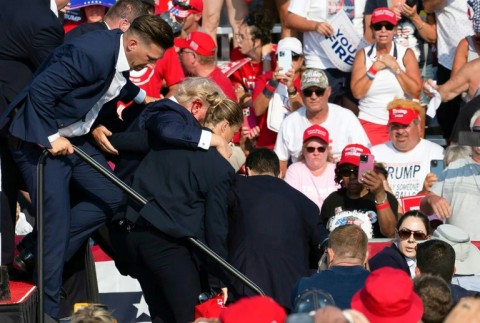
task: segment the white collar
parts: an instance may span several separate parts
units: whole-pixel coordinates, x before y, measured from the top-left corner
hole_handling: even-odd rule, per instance
[[[58,17],[59,16],[58,13],[58,7],[56,3],[56,0],[50,0],[50,8],[53,13]]]
[[[131,70],[126,56],[124,45],[124,35],[122,34],[120,38],[120,44],[119,53],[116,65],[116,70],[119,72],[123,72]]]

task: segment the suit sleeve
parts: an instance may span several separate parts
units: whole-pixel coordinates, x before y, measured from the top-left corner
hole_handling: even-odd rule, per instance
[[[185,118],[180,113],[173,111],[166,111],[161,113],[152,114],[152,116],[147,118],[145,125],[145,127],[153,136],[152,138],[174,146],[190,148],[197,148],[200,141],[201,133],[202,131],[198,124],[189,124]]]
[[[50,149],[51,146],[47,136],[57,133],[60,126],[57,124],[55,111],[57,104],[65,95],[79,87],[81,87],[103,77],[102,73],[106,67],[99,64],[92,58],[71,46],[67,46],[62,47],[61,52],[56,53],[58,58],[47,68],[36,77],[31,84],[26,97],[25,107],[21,113],[25,114],[29,124],[25,125],[19,125],[18,130],[15,124],[12,124],[10,131],[14,136],[17,131],[21,133],[26,128],[27,134],[25,137],[27,142],[33,139],[38,143]],[[21,117],[19,112],[15,118]]]
[[[36,26],[35,36],[32,40],[32,50],[29,56],[33,65],[35,70],[42,64],[54,49],[62,44],[64,39],[64,32],[59,22],[51,20],[49,24],[45,26]],[[51,19],[57,19],[56,17]]]

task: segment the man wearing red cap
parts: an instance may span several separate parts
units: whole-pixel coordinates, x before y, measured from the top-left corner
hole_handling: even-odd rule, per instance
[[[394,235],[397,218],[398,203],[392,193],[386,191],[383,182],[384,177],[380,175],[381,169],[376,167],[374,172],[364,172],[362,181],[358,180],[359,176],[360,154],[371,154],[368,148],[358,144],[350,144],[345,147],[342,152],[342,156],[335,169],[335,182],[341,186],[340,189],[330,194],[325,200],[322,206],[320,216],[321,220],[328,230],[332,231],[339,226],[349,223],[357,224],[363,228],[369,238],[386,238]]]
[[[203,8],[203,0],[172,0],[173,7],[169,10],[175,17],[177,21],[183,25],[182,31],[187,35],[194,31],[201,30],[201,24]]]
[[[185,38],[175,38],[175,46],[181,50],[178,53],[182,65],[186,73],[193,76],[207,77],[211,79],[222,89],[226,96],[237,102],[237,98],[231,82],[221,71],[216,64],[216,44],[210,35],[206,33],[198,31],[194,31]]]
[[[304,106],[293,112],[284,119],[280,127],[277,137],[274,149],[280,160],[282,173],[285,174],[289,158],[293,163],[297,161],[302,148],[303,138],[304,131],[313,124],[318,124],[328,130],[330,137],[331,152],[335,160],[339,159],[342,149],[348,144],[354,142],[361,144],[365,146],[370,146],[370,142],[357,117],[350,111],[328,101],[332,91],[326,73],[320,69],[307,69],[302,73],[301,82],[301,93]]]
[[[372,147],[372,152],[375,157],[375,160],[386,164],[388,173],[388,181],[391,186],[396,198],[414,195],[422,191],[427,192],[436,180],[436,175],[430,174],[430,160],[443,159],[443,153],[444,149],[439,145],[421,138],[420,133],[420,121],[419,112],[421,108],[417,102],[410,101],[402,99],[395,99],[388,105],[389,115],[389,133],[391,141]]]

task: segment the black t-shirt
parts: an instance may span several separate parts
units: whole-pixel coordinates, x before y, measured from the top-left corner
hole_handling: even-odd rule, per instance
[[[355,211],[365,213],[368,215],[372,224],[373,234],[373,238],[386,238],[380,231],[377,212],[374,197],[372,193],[370,193],[358,199],[350,199],[346,194],[346,189],[342,188],[330,194],[325,200],[322,206],[320,216],[323,224],[327,227],[328,220],[337,214],[344,211]],[[387,192],[387,198],[395,216],[397,217],[398,213],[398,202],[392,193]]]

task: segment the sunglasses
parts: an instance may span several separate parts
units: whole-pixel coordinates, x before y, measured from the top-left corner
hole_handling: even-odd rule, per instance
[[[395,26],[393,24],[389,23],[379,23],[375,24],[372,24],[372,27],[375,31],[379,31],[383,28],[381,27],[385,27],[386,30],[391,31],[393,30]]]
[[[182,1],[176,0],[175,0],[172,2],[173,6],[178,6],[180,9],[185,10],[196,10],[195,8],[191,6],[187,3]]]
[[[356,167],[354,168],[343,168],[339,169],[339,175],[342,177],[350,177],[353,173],[353,175],[357,176],[358,172],[358,168]]]
[[[396,231],[400,239],[402,240],[406,240],[410,238],[413,233],[413,236],[416,241],[420,241],[427,240],[427,235],[424,233],[420,231],[414,231],[404,228],[401,229]]]
[[[314,89],[316,90],[309,88],[302,90],[302,92],[305,97],[311,97],[313,94],[314,93],[319,97],[324,95],[326,89]]]
[[[315,152],[316,149],[319,153],[324,153],[326,151],[327,147],[321,146],[317,147],[306,147],[306,151],[309,153],[311,153]]]

